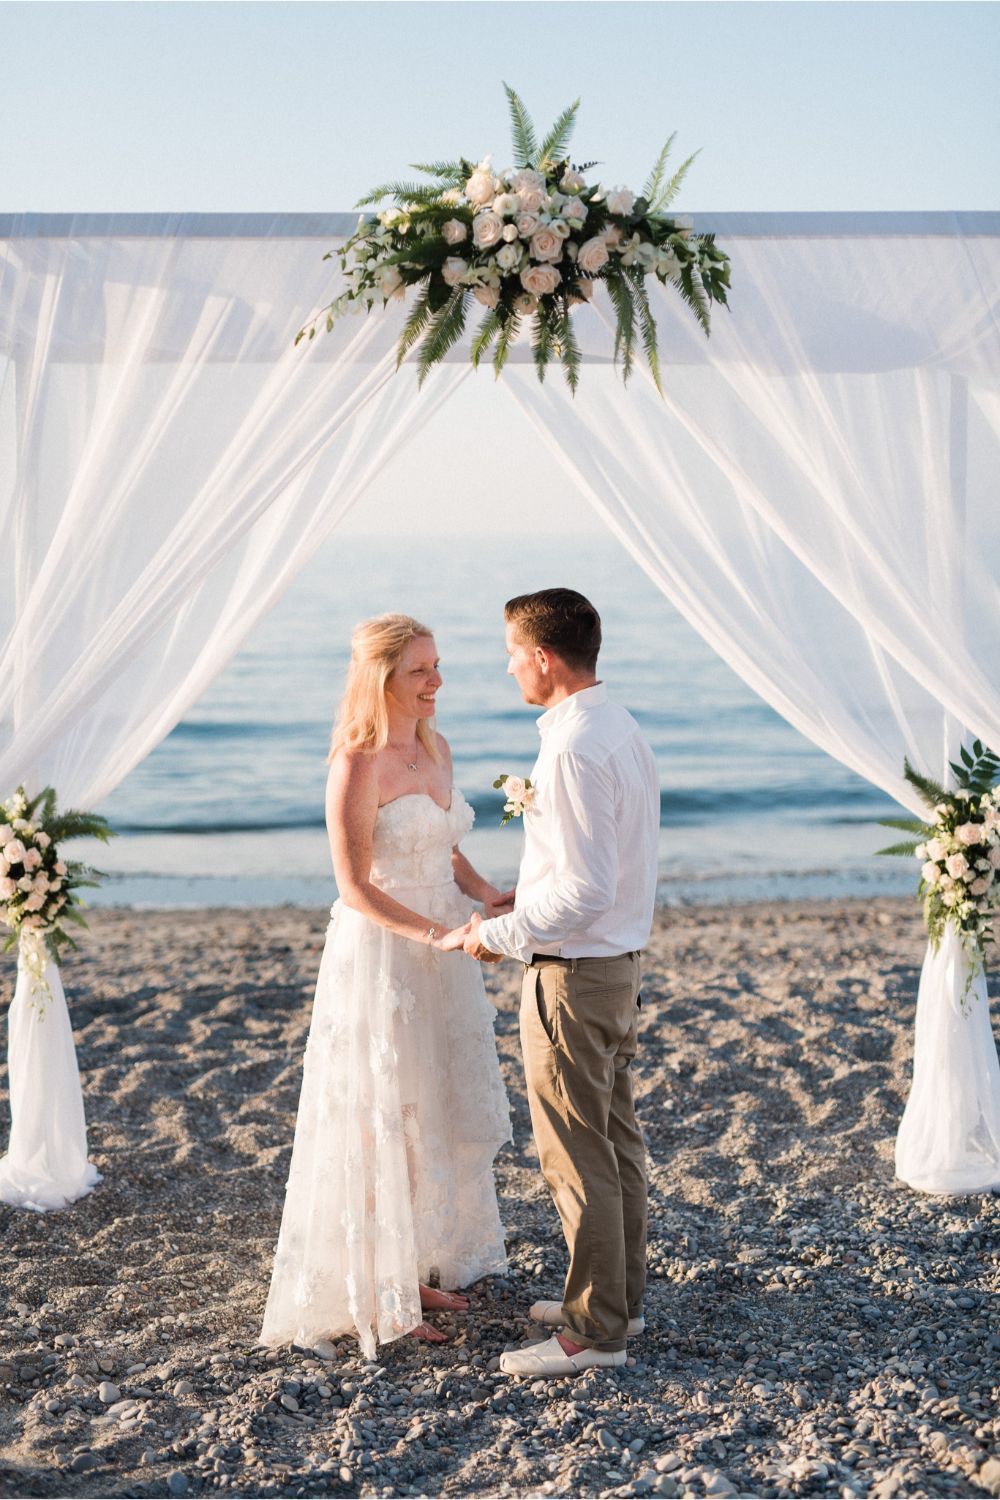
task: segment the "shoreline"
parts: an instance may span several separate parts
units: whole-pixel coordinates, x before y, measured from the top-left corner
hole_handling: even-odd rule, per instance
[[[998,1339],[989,1322],[999,1271],[984,1249],[1000,1241],[1000,1195],[945,1199],[916,1194],[893,1178],[892,1145],[908,1087],[917,978],[926,941],[916,900],[881,897],[660,909],[644,959],[643,1018],[634,1086],[651,1162],[646,1336],[629,1347],[633,1365],[534,1386],[498,1374],[499,1352],[533,1335],[525,1315],[532,1300],[560,1294],[562,1239],[531,1141],[517,1039],[518,964],[486,971],[515,1137],[495,1166],[510,1269],[474,1287],[470,1316],[441,1318],[447,1345],[388,1344],[372,1366],[344,1339],[327,1359],[292,1347],[256,1348],[284,1191],[310,1006],[327,914],[324,907],[141,912],[101,908],[63,969],[85,1092],[91,1153],[105,1180],[75,1206],[46,1216],[0,1207],[0,1496],[322,1495],[990,1495],[1000,1435],[995,1386]],[[0,990],[10,999],[13,962]]]

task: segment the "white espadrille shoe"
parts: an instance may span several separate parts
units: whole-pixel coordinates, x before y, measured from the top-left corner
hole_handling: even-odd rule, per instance
[[[544,1326],[562,1328],[565,1324],[565,1317],[561,1303],[554,1301],[537,1301],[529,1308],[529,1316],[536,1322]],[[628,1320],[627,1337],[633,1337],[642,1334],[645,1328],[645,1318],[641,1315]]]
[[[612,1367],[624,1365],[627,1357],[625,1350],[611,1352],[585,1348],[572,1355],[567,1354],[554,1336],[547,1341],[519,1350],[505,1352],[500,1357],[500,1370],[506,1374],[536,1378],[552,1377],[577,1373],[591,1367]]]

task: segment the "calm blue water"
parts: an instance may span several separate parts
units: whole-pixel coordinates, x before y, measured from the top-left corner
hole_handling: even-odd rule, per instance
[[[501,607],[509,595],[557,583],[579,588],[599,605],[606,630],[600,669],[612,695],[636,715],[656,753],[662,777],[662,896],[667,901],[713,901],[912,890],[912,873],[905,864],[871,858],[883,840],[873,821],[895,810],[883,795],[815,748],[752,694],[691,630],[611,537],[567,545],[545,538],[520,558],[498,531],[496,538],[380,541],[334,537],[182,723],[102,807],[122,836],[94,858],[112,877],[93,902],[142,905],[326,903],[334,894],[323,825],[325,754],[356,620],[393,608],[412,613],[435,630],[445,683],[439,697],[439,726],[452,743],[458,783],[477,811],[477,827],[466,847],[472,859],[498,881],[514,875],[521,845],[517,825],[498,830],[502,800],[490,785],[499,771],[527,774],[537,749],[536,712],[525,705],[506,671]]]

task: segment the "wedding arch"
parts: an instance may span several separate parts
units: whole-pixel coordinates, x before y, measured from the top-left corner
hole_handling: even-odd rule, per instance
[[[676,300],[651,287],[663,366],[662,398],[640,367],[626,390],[613,372],[614,319],[603,288],[573,315],[585,367],[574,399],[554,373],[540,386],[525,343],[516,344],[500,382],[470,369],[468,339],[458,342],[418,391],[412,367],[395,368],[404,305],[337,322],[331,333],[294,347],[295,330],[330,297],[331,268],[321,255],[355,229],[353,215],[0,215],[0,793],[54,784],[64,803],[93,809],[168,733],[419,423],[468,378],[538,431],[613,533],[697,631],[749,685],[808,738],[918,814],[923,810],[902,774],[904,757],[938,778],[970,737],[1000,748],[1000,526],[995,476],[1000,472],[1000,213],[699,215],[698,228],[716,231],[733,258],[732,315],[717,311],[709,342]],[[897,1175],[919,1190],[956,1194],[1000,1187],[1000,1072],[981,978],[964,1008],[965,957],[950,935],[925,961],[917,1008],[913,1083],[897,1141]],[[43,1208],[66,1204],[93,1185],[72,1036],[54,965],[49,967],[56,1002],[39,1022],[22,973],[9,1016],[12,1136],[0,1169],[0,1200]]]

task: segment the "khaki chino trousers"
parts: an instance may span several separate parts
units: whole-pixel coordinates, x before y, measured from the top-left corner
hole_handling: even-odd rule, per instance
[[[644,1142],[634,1111],[630,1065],[636,1053],[640,964],[637,952],[610,959],[555,960],[539,956],[525,968],[521,995],[520,1031],[531,1119],[542,1170],[558,1211],[570,1255],[563,1299],[566,1336],[580,1345],[610,1352],[625,1349],[627,1320],[641,1314],[645,1283],[647,1186]]]

